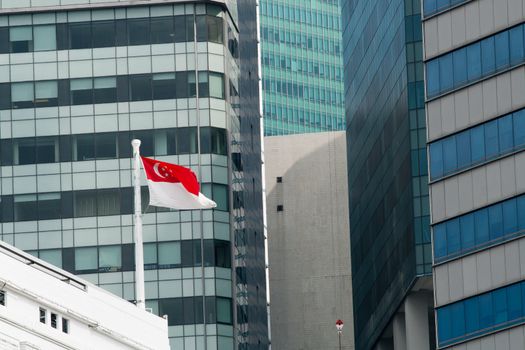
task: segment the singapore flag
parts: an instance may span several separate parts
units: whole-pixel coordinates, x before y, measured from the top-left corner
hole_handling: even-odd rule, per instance
[[[171,208],[180,210],[197,209],[208,209],[216,207],[216,203],[200,193],[199,183],[195,174],[191,169],[149,158],[141,157],[144,169],[146,174],[150,197],[150,205]]]

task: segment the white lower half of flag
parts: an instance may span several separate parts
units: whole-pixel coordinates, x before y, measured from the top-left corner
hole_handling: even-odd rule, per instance
[[[156,181],[147,180],[148,184],[150,200],[149,205],[170,208],[181,210],[204,209],[209,209],[217,207],[216,203],[205,196],[200,192],[198,196],[187,191],[181,183],[155,182]]]

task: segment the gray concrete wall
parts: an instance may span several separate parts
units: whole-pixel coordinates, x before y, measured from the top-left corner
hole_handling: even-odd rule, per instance
[[[342,349],[354,349],[350,254],[346,152],[345,132],[328,132],[312,134],[266,137],[265,144],[268,238],[270,274],[270,297],[272,349],[276,350],[339,349],[335,321],[341,318],[345,323],[342,339]],[[283,205],[283,211],[277,211],[277,205]],[[277,177],[282,177],[282,183],[277,183]]]

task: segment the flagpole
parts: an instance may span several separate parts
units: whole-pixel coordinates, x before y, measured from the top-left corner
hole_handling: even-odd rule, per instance
[[[133,164],[134,200],[134,232],[135,254],[135,294],[137,308],[145,309],[145,293],[144,270],[143,242],[142,225],[141,201],[140,178],[140,149],[141,140],[135,139],[131,142],[133,149],[134,157]]]

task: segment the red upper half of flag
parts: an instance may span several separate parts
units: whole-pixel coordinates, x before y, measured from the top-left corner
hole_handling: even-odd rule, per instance
[[[200,188],[195,174],[191,169],[181,166],[141,156],[144,169],[146,173],[147,179],[156,182],[181,183],[187,191],[197,196],[199,195]]]

